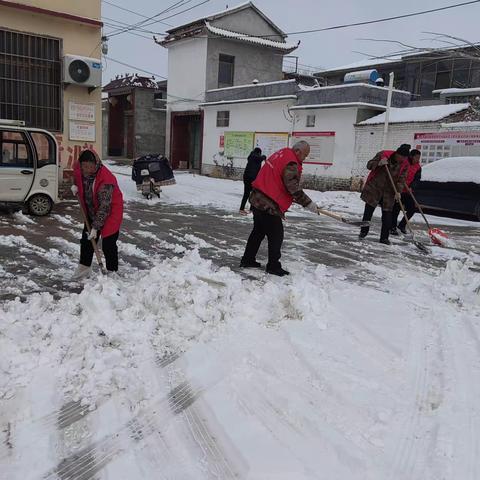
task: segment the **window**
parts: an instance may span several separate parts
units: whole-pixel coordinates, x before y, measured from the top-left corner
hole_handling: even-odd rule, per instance
[[[219,56],[218,85],[218,88],[228,87],[233,86],[234,82],[234,63],[235,57],[227,55],[221,54]]]
[[[0,150],[1,154],[0,159],[0,167],[14,167],[33,168],[33,160],[25,135],[22,133],[14,131],[0,131]]]
[[[314,127],[315,125],[315,115],[307,115],[306,120],[306,127]]]
[[[56,164],[55,143],[51,137],[45,134],[38,132],[32,132],[31,136],[34,142],[37,155],[37,169],[47,165]]]
[[[437,72],[436,77],[435,85],[435,89],[443,89],[450,88],[450,83],[451,73],[450,71],[448,72]]]
[[[26,126],[41,128],[54,131],[62,131],[62,96],[61,47],[60,40],[51,38],[0,29],[0,118],[26,121]]]
[[[229,125],[229,111],[218,111],[217,113],[217,117],[216,126],[219,127],[228,127]]]

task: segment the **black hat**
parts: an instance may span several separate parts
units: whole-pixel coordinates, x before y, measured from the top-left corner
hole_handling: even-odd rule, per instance
[[[409,156],[411,145],[407,144],[402,144],[401,146],[397,148],[396,153],[397,153],[402,156],[407,157]]]

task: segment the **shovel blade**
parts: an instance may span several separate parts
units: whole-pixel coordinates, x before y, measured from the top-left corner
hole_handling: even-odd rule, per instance
[[[370,225],[370,221],[360,221],[350,220],[343,217],[342,218],[342,222],[353,226],[362,227],[369,227]]]
[[[430,250],[423,244],[417,241],[413,241],[414,245],[421,251],[426,254],[430,253]]]

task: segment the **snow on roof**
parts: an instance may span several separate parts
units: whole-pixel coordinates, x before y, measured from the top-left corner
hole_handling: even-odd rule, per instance
[[[365,67],[371,67],[371,66],[387,64],[396,62],[401,60],[402,56],[396,56],[386,59],[365,59],[345,65],[336,67],[329,68],[324,70],[317,73],[325,73],[338,71],[343,70],[361,69]]]
[[[243,103],[262,102],[267,102],[272,101],[293,99],[297,99],[297,95],[278,95],[280,96],[261,97],[257,97],[241,99],[227,100],[216,101],[201,103],[198,105],[203,106],[209,106],[229,104]]]
[[[338,108],[359,107],[359,108],[363,107],[381,110],[386,108],[384,105],[374,104],[363,102],[343,102],[339,103],[333,103],[315,104],[311,104],[299,105],[291,107],[290,110],[298,110],[315,109]]]
[[[464,121],[460,122],[442,123],[441,126],[442,128],[459,129],[469,129],[467,130],[474,129],[480,129],[480,121]]]
[[[471,105],[468,103],[462,103],[460,104],[436,105],[430,106],[414,107],[400,108],[392,107],[390,110],[390,114],[389,123],[399,123],[422,122],[437,121],[466,109]],[[368,125],[381,124],[385,122],[385,113],[381,114],[366,120],[359,123],[359,125]]]
[[[283,50],[287,51],[291,51],[297,48],[300,42],[296,44],[277,41],[272,40],[231,31],[212,26],[208,21],[205,21],[206,26],[208,31],[216,35],[228,38],[233,38],[250,43],[264,46]]]
[[[318,91],[330,89],[349,88],[361,86],[367,88],[384,90],[388,91],[388,87],[375,85],[361,82],[355,83],[344,83],[336,85],[318,86],[310,86],[299,84],[299,88],[304,91]],[[393,91],[395,92],[408,93],[410,96],[410,92],[403,90],[399,90],[394,88]]]
[[[156,83],[152,77],[139,76],[138,74],[133,74],[122,77],[118,77],[110,81],[103,89],[103,92],[119,88],[130,87],[136,87],[154,89],[158,88]]]
[[[207,92],[211,92],[229,90],[241,88],[253,87],[278,84],[293,83],[297,81],[294,79],[289,79],[287,80],[283,80],[267,82],[238,85],[229,87],[225,87],[207,90]]]
[[[233,7],[224,9],[224,10],[195,19],[181,25],[171,28],[165,32],[169,34],[181,28],[197,23],[204,21],[210,20],[214,20],[227,15],[250,7],[256,11],[263,19],[282,35],[285,35],[283,31],[276,25],[260,10],[250,1],[247,1]]]
[[[449,182],[471,182],[480,184],[480,157],[473,157],[453,157],[441,159],[424,166],[422,169],[422,181]]]
[[[473,88],[454,88],[442,89],[434,90],[431,92],[435,94],[437,93],[441,95],[458,94],[480,93],[480,87],[475,87]]]

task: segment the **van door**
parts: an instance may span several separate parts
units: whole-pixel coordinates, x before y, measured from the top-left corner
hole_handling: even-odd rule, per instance
[[[23,132],[12,130],[0,130],[0,201],[13,202],[23,202],[31,187],[34,179],[34,169],[32,152],[26,136]]]

